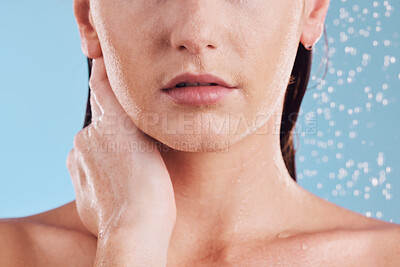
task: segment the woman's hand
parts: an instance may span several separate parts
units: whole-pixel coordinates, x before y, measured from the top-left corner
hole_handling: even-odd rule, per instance
[[[153,258],[154,254],[166,254],[161,256],[165,261],[169,240],[175,223],[176,209],[173,188],[168,171],[154,142],[135,126],[123,109],[116,98],[112,90],[107,76],[103,58],[99,58],[93,61],[92,72],[90,81],[91,93],[92,123],[80,131],[74,138],[74,147],[70,152],[67,159],[67,165],[75,188],[77,209],[81,220],[88,230],[98,237],[98,252],[97,263],[116,264],[124,262],[121,255],[125,254],[142,263],[151,265],[150,258],[155,263],[160,261]]]

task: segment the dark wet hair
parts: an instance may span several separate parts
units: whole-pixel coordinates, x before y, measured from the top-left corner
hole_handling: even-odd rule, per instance
[[[310,76],[312,61],[312,51],[304,48],[303,44],[299,43],[298,49],[290,80],[285,95],[280,132],[280,143],[282,155],[289,173],[296,182],[295,154],[297,149],[294,148],[293,135],[294,126],[295,126],[300,108],[300,106],[306,91]],[[90,89],[90,86],[89,89],[84,126],[85,127],[91,123]],[[87,58],[89,73],[89,80],[91,74],[92,60]],[[324,27],[325,42],[327,45],[326,33]]]
[[[281,122],[280,135],[280,143],[282,155],[289,173],[292,178],[296,181],[296,177],[295,156],[296,150],[294,146],[293,135],[294,126],[295,126],[300,108],[301,103],[306,92],[311,70],[312,60],[312,51],[307,50],[300,42],[291,75],[291,79],[288,85],[285,95]]]

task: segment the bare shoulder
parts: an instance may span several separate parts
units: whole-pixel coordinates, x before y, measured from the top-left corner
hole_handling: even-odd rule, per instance
[[[235,262],[251,263],[254,266],[358,266],[400,266],[400,227],[395,225],[391,226],[385,225],[368,229],[340,229],[332,230],[316,233],[306,233],[285,237],[278,238],[272,242],[270,241],[247,250],[241,247],[241,252],[235,251],[234,257],[229,260],[230,263]]]
[[[58,266],[68,264],[70,266],[92,266],[94,260],[97,242],[96,238],[89,233],[81,223],[74,207],[75,203],[70,201],[70,203],[52,210],[31,216],[19,218],[4,219],[0,220],[0,266]]]
[[[248,245],[249,249],[237,248],[231,255],[230,262],[251,262],[255,266],[276,265],[281,266],[400,266],[400,225],[368,217],[319,198],[312,196],[308,199],[305,198],[306,208],[299,211],[302,218],[293,229],[288,229],[279,233],[274,238],[263,239],[253,247]]]
[[[335,262],[338,262],[337,266],[400,266],[400,225],[368,217],[340,206],[328,201],[322,200],[315,211],[319,211],[322,214],[317,221],[320,226],[319,231],[307,233],[298,237],[297,244],[301,247],[307,247],[307,249],[299,250],[307,259],[316,258],[315,255],[323,255],[327,262],[322,262],[331,265],[336,266]]]
[[[376,265],[383,266],[400,266],[400,225],[394,224],[386,224],[379,228],[371,229],[368,233],[364,233],[367,242],[369,242],[368,251],[368,255],[377,255],[374,259],[376,261]]]
[[[236,245],[227,250],[224,261],[229,264],[237,265],[238,261],[244,265],[259,266],[366,266],[400,266],[400,225],[368,217],[319,198],[312,196],[308,198],[304,198],[305,208],[299,207],[295,217],[299,219],[294,224],[290,224],[288,228],[273,235],[244,243]]]
[[[303,237],[298,240],[299,244],[303,251],[300,255],[303,255],[306,260],[317,259],[317,256],[321,256],[317,262],[323,264],[335,266],[399,266],[400,262],[400,226],[396,225],[389,225],[383,222],[382,225],[369,228],[355,229],[343,229],[330,231]]]
[[[291,244],[295,254],[307,264],[315,265],[334,266],[400,266],[400,225],[368,217],[335,204],[327,201],[323,201],[314,206],[314,212],[322,215],[314,217],[315,221],[314,230],[308,231],[293,237]]]

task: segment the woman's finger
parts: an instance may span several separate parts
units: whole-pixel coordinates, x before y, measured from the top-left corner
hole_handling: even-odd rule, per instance
[[[97,103],[98,102],[94,99],[94,95],[91,88],[90,90],[90,102],[92,117],[92,123],[98,121],[100,117],[102,114],[101,110]]]
[[[104,63],[103,57],[93,59],[92,66],[92,70],[91,77],[89,83],[94,99],[97,103],[102,113],[102,116],[111,116],[120,115],[124,113],[124,111],[116,97],[112,89],[108,79]]]

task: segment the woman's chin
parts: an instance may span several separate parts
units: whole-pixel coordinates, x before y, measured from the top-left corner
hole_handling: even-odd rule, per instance
[[[156,140],[162,143],[163,145],[178,151],[187,152],[228,152],[232,145],[240,140],[240,137],[236,135],[234,136],[224,135],[202,134],[191,135],[185,134],[180,134],[164,136],[163,135],[159,136],[150,134],[155,140]]]
[[[163,111],[154,106],[151,112],[143,112],[137,117],[133,117],[133,121],[138,127],[142,131],[156,140],[175,150],[190,152],[208,152],[227,151],[233,145],[253,132],[251,130],[258,126],[253,121],[257,121],[254,117],[253,112],[244,112],[245,108],[240,112],[236,111],[237,106],[231,107],[232,111],[211,110],[193,111]]]

